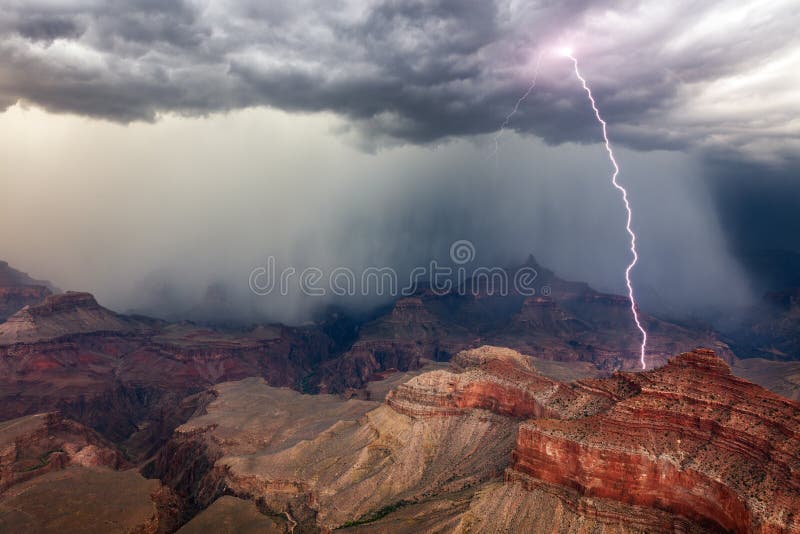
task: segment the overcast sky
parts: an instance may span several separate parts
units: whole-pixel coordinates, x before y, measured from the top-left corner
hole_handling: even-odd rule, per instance
[[[568,60],[553,53],[554,47],[572,46],[607,121],[633,201],[643,256],[636,283],[688,307],[728,303],[747,294],[747,280],[730,250],[768,248],[799,250],[800,162],[800,18],[795,1],[738,1],[734,2],[409,0],[185,1],[0,0],[0,136],[2,143],[0,239],[4,259],[66,288],[90,289],[115,307],[159,306],[157,300],[145,301],[168,286],[180,308],[210,284],[221,284],[238,296],[249,269],[267,254],[281,255],[285,262],[409,266],[444,251],[455,238],[475,240],[483,262],[514,262],[531,252],[560,271],[608,290],[621,291],[620,269],[627,262],[621,204],[608,183],[609,166],[598,143],[600,132]],[[497,164],[491,157],[494,133],[530,83],[540,56],[539,81],[502,136]],[[283,302],[258,304],[280,318],[302,318],[307,305]]]

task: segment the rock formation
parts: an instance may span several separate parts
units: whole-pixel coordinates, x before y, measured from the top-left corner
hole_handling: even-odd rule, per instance
[[[27,306],[8,318],[5,323],[0,324],[0,345],[11,345],[19,343],[38,343],[69,335],[103,332],[126,334],[135,331],[139,325],[100,306],[90,293],[68,292],[67,293],[47,296],[42,303]]]
[[[149,470],[184,495],[203,496],[198,508],[207,507],[224,493],[258,503],[262,512],[286,517],[307,531],[341,528],[361,532],[409,532],[434,526],[444,532],[568,531],[625,532],[704,532],[726,530],[737,532],[800,532],[800,406],[730,374],[729,366],[709,350],[699,350],[673,358],[665,367],[643,373],[618,372],[607,378],[580,380],[566,385],[538,374],[531,358],[509,349],[483,347],[457,354],[449,370],[435,370],[411,378],[390,392],[385,403],[339,400],[331,396],[304,396],[251,381],[218,385],[218,398],[208,405],[207,413],[181,426]],[[288,422],[311,412],[319,415],[297,425]]]
[[[36,304],[52,293],[56,289],[48,282],[31,278],[25,273],[12,268],[5,261],[0,261],[0,323],[27,305]]]
[[[68,416],[99,431],[116,442],[126,441],[130,452],[145,455],[197,408],[198,397],[182,400],[220,381],[262,376],[275,385],[294,386],[328,355],[330,340],[316,329],[259,326],[247,331],[227,332],[185,324],[172,324],[120,315],[99,306],[91,294],[67,293],[49,297],[41,304],[26,307],[0,326],[0,391],[4,395],[0,407],[0,420],[57,409]],[[149,423],[140,427],[137,422],[143,420]]]
[[[98,518],[91,528],[102,532],[117,507],[132,511],[117,518],[126,531],[147,532],[225,528],[304,532],[422,532],[584,531],[589,532],[800,532],[800,405],[731,374],[731,368],[790,397],[798,391],[796,362],[739,361],[715,332],[643,316],[650,331],[649,360],[654,369],[638,373],[638,344],[625,298],[598,293],[584,284],[564,281],[536,265],[550,295],[495,294],[476,281],[474,291],[442,295],[423,289],[362,321],[336,316],[309,326],[256,325],[239,328],[176,323],[119,314],[101,307],[89,293],[49,294],[49,290],[8,269],[9,294],[31,299],[0,326],[0,481],[0,531],[71,530],[69,507]],[[793,332],[797,302],[790,294],[776,324]],[[700,349],[669,358],[701,343],[716,351]],[[101,500],[113,487],[125,492]]]
[[[424,360],[446,361],[459,351],[487,344],[512,348],[541,359],[570,362],[588,362],[605,371],[639,368],[639,339],[630,312],[630,304],[626,297],[599,293],[585,284],[565,281],[530,259],[526,267],[536,269],[538,286],[547,288],[546,295],[524,296],[510,288],[502,295],[481,280],[467,280],[465,286],[442,295],[421,288],[414,296],[398,299],[390,310],[363,325],[354,344],[342,357],[323,364],[312,380],[319,390],[325,392],[341,392],[349,388],[360,388],[374,375],[388,369],[408,370],[418,368]],[[642,317],[649,331],[648,361],[651,366],[663,365],[670,356],[700,346],[712,347],[725,361],[732,362],[734,357],[729,347],[708,327],[678,325],[643,313]],[[513,279],[515,270],[510,270],[507,275]]]
[[[56,413],[45,413],[32,415],[0,423],[0,495],[16,484],[54,470],[62,469],[69,465],[118,469],[127,464],[122,456],[110,442],[91,430]]]
[[[567,421],[550,419],[527,422],[520,429],[509,475],[510,479],[518,472],[530,478],[575,490],[583,496],[608,499],[669,512],[686,518],[705,528],[741,532],[800,531],[800,406],[732,375],[728,366],[710,351],[699,350],[672,359],[667,366],[645,373],[619,375],[639,392],[618,402],[609,410],[589,417]]]
[[[172,491],[156,481],[144,479],[113,444],[94,431],[53,411],[0,422],[0,532],[92,532],[103,533],[111,531],[150,533],[171,531],[180,514]]]

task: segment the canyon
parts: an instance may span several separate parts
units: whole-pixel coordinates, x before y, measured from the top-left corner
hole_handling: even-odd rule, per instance
[[[627,300],[561,279],[531,259],[550,295],[490,294],[477,285],[472,291],[439,295],[423,288],[357,321],[337,311],[309,325],[256,324],[238,327],[168,321],[110,311],[88,293],[65,292],[5,266],[0,302],[9,313],[0,328],[0,527],[9,531],[164,532],[541,532],[800,532],[800,410],[796,361],[791,359],[796,303],[791,294],[771,300],[776,326],[754,341],[779,339],[780,357],[740,359],[734,349],[742,345],[704,326],[642,315],[651,332],[650,369],[641,373]]]
[[[409,378],[388,393],[384,402],[302,395],[253,379],[216,386],[217,396],[202,414],[182,425],[149,469],[185,495],[202,496],[201,509],[225,495],[257,504],[267,515],[285,518],[305,531],[412,532],[500,532],[537,529],[562,532],[576,528],[596,532],[799,532],[800,523],[800,405],[732,375],[728,364],[706,349],[678,355],[662,368],[642,373],[618,372],[606,378],[561,383],[540,375],[528,357],[510,349],[485,346],[457,354],[450,369],[434,369]],[[295,411],[316,414],[317,427],[298,417]],[[195,459],[191,470],[184,469],[188,458]]]

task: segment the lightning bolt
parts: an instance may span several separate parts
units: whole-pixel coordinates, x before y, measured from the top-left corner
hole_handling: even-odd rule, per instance
[[[497,159],[499,148],[499,141],[514,115],[518,112],[520,106],[529,96],[536,86],[539,74],[541,62],[544,51],[540,51],[538,55],[532,80],[529,86],[522,96],[517,101],[510,113],[506,117],[494,136],[494,149],[491,155],[489,156],[495,158],[495,165],[497,165]]]
[[[573,62],[574,71],[588,97],[596,118],[601,126],[605,147],[614,170],[611,179],[612,184],[621,194],[627,213],[626,229],[630,239],[630,250],[632,254],[632,260],[628,265],[625,271],[625,278],[633,316],[635,323],[642,336],[640,348],[640,359],[642,370],[646,369],[646,363],[645,359],[647,340],[647,333],[641,322],[636,303],[630,273],[637,263],[639,258],[636,246],[636,235],[632,228],[632,210],[628,198],[627,190],[617,181],[620,169],[615,157],[607,132],[607,124],[600,113],[595,100],[586,80],[580,73],[576,57],[569,50],[562,53]]]

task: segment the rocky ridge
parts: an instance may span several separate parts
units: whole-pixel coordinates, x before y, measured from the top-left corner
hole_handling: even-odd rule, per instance
[[[90,293],[68,292],[63,294],[49,295],[40,303],[26,306],[0,324],[0,345],[11,345],[19,343],[36,343],[53,340],[68,335],[105,332],[124,334],[130,333],[143,326],[132,320],[123,317],[100,306]]]

